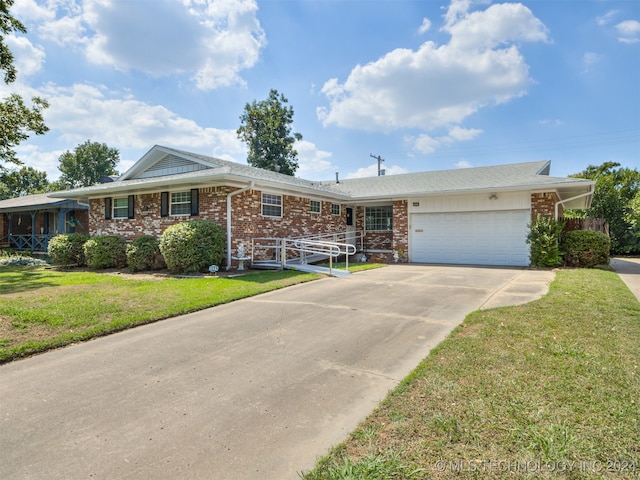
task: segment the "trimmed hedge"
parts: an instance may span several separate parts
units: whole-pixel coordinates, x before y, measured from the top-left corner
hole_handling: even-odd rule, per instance
[[[126,244],[124,238],[118,236],[104,235],[99,235],[88,240],[84,245],[84,249],[87,265],[91,268],[95,269],[116,268],[124,267],[126,264]]]
[[[62,266],[82,266],[86,265],[86,260],[84,252],[84,244],[90,239],[89,235],[82,233],[71,233],[58,235],[50,239],[48,245],[48,254],[51,258],[53,263]]]
[[[610,257],[611,241],[609,237],[605,234],[600,232],[584,230],[577,230],[564,233],[562,241],[562,248],[564,252],[564,262],[566,266],[583,267],[592,267],[596,265],[604,265],[609,264]]]
[[[162,269],[166,267],[166,263],[163,258],[159,248],[159,242],[154,236],[148,235],[144,235],[135,239],[131,244],[127,245],[126,256],[128,267],[132,272],[138,271]]]
[[[220,265],[224,259],[225,247],[225,235],[223,229],[217,224],[211,221],[203,220],[190,220],[192,221],[181,222],[168,227],[162,235],[159,247],[168,267],[172,272],[181,273],[204,271],[211,265]]]

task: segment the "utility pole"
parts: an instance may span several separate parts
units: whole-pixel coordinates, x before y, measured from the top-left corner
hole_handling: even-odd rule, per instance
[[[377,159],[378,163],[378,176],[381,176],[381,163],[384,162],[384,157],[383,159],[380,155],[376,156],[372,154],[370,154],[370,157]]]

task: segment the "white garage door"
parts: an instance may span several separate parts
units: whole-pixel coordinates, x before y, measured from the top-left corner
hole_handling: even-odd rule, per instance
[[[530,219],[528,210],[512,211],[439,213],[430,213],[412,214],[411,219],[410,251],[412,262],[457,264],[502,265],[525,266],[529,265],[529,247],[526,243],[527,225]]]

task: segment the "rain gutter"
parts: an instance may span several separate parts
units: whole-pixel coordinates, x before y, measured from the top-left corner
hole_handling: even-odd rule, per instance
[[[231,267],[231,262],[232,230],[232,197],[239,194],[243,193],[254,188],[256,182],[251,181],[249,185],[239,190],[236,190],[227,194],[226,200],[227,208],[227,213],[226,217],[227,223],[227,253],[226,270],[229,270]]]
[[[554,217],[557,222],[559,215],[559,210],[558,206],[567,202],[580,198],[593,195],[595,191],[595,183],[590,185],[590,188],[588,192],[569,198],[556,202],[554,208]]]

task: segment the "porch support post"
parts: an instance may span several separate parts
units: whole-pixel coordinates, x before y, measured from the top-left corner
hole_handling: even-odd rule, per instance
[[[69,209],[64,208],[60,207],[58,210],[58,230],[59,234],[63,234],[66,233],[65,222],[66,214],[68,213]]]
[[[33,251],[35,250],[36,242],[36,234],[37,236],[36,227],[36,220],[38,212],[37,210],[35,211],[30,211],[32,221],[31,222],[32,229],[30,245],[30,250]]]

